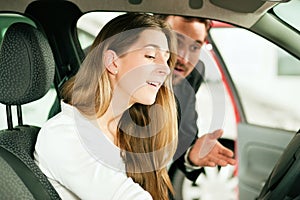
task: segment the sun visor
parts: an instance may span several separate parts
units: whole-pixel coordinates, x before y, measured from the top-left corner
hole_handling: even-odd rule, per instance
[[[210,1],[212,4],[232,11],[244,13],[252,13],[256,11],[259,8],[266,2],[261,0],[210,0]]]

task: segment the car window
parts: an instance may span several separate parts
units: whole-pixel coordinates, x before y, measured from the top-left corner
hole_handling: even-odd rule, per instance
[[[34,22],[27,18],[23,16],[18,14],[8,13],[0,13],[0,38],[1,42],[2,42],[4,35],[8,27],[12,24],[16,22],[24,22],[32,25],[36,27],[34,23]]]
[[[201,86],[198,91],[196,95],[196,107],[198,115],[198,120],[197,122],[199,130],[199,135],[201,135],[212,131],[221,128],[225,131],[223,137],[232,140],[236,139],[237,133],[236,125],[237,119],[235,115],[234,108],[234,104],[224,81],[222,73],[220,72],[220,68],[221,68],[218,64],[218,62],[212,53],[212,45],[209,43],[207,43],[201,47],[200,60],[204,62],[205,68],[205,82]]]
[[[121,12],[90,12],[85,14],[78,20],[77,24],[77,28],[78,38],[81,46],[83,50],[85,50],[90,46],[97,35],[98,33],[105,24],[112,19],[121,14],[124,14]]]
[[[230,27],[224,28],[213,28],[211,31],[211,36],[225,63],[237,88],[244,109],[246,120],[250,123],[265,126],[290,130],[296,130],[299,128],[300,114],[300,108],[299,103],[300,95],[299,91],[300,79],[300,61],[282,49],[263,38],[251,32],[241,28]]]
[[[295,0],[286,3],[282,3],[274,7],[274,9],[273,9],[275,14],[284,21],[292,26],[298,30],[300,30],[300,14],[299,10],[300,6],[300,2],[299,0]]]
[[[56,93],[55,89],[52,85],[50,89],[45,96],[40,99],[30,103],[22,105],[23,122],[25,125],[28,121],[32,125],[41,126],[48,118],[48,114],[54,101],[56,97]],[[32,25],[36,27],[35,23],[30,19],[18,14],[10,13],[0,13],[0,30],[1,34],[0,39],[0,43],[2,43],[3,38],[8,27],[12,24],[16,22],[24,22]],[[0,129],[4,129],[7,128],[6,117],[6,108],[4,104],[0,104]],[[12,106],[13,118],[13,124],[17,126],[17,111],[16,107]]]

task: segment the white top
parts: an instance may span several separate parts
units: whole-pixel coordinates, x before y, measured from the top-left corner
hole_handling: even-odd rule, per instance
[[[62,199],[70,200],[75,199],[93,200],[110,199],[116,200],[120,199],[125,200],[152,200],[152,196],[138,184],[134,182],[131,178],[127,177],[125,171],[125,166],[120,155],[120,150],[90,121],[80,114],[76,108],[62,102],[62,112],[46,122],[40,131],[38,136],[34,154],[35,160],[42,171],[48,178]]]

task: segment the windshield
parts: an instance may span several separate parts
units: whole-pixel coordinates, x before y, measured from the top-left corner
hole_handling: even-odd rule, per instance
[[[300,29],[300,11],[299,13],[300,7],[300,0],[293,0],[291,1],[286,3],[282,3],[278,5],[274,8],[274,13],[280,18],[287,23],[292,26],[299,31]]]

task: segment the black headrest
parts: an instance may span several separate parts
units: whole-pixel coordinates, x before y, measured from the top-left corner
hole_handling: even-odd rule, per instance
[[[0,103],[11,105],[19,105],[34,101],[44,96],[49,89],[54,77],[55,64],[52,52],[49,43],[43,34],[33,26],[25,23],[15,23],[10,26],[6,32],[4,37],[0,51]]]

